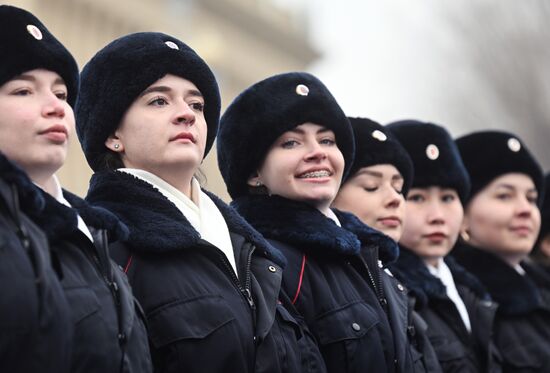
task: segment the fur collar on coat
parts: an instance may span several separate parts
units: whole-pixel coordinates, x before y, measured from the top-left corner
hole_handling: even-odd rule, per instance
[[[63,189],[63,195],[72,206],[74,210],[58,202],[51,196],[43,191],[33,183],[24,171],[0,153],[0,174],[5,181],[15,184],[18,190],[21,208],[46,234],[50,242],[61,240],[78,230],[76,212],[80,215],[87,225],[94,228],[107,230],[110,238],[114,240],[124,238],[127,234],[127,229],[113,214],[103,208],[91,206],[81,198]]]
[[[17,188],[19,199],[19,203],[21,210],[27,214],[32,211],[40,211],[44,208],[45,202],[40,191],[33,183],[25,172],[18,166],[7,158],[4,154],[0,152],[0,178],[9,184],[13,184]]]
[[[396,278],[403,282],[416,299],[416,306],[419,310],[428,305],[429,299],[443,299],[447,298],[445,286],[440,279],[431,274],[421,258],[405,247],[401,246],[400,255],[399,259],[389,267]],[[490,299],[489,295],[479,280],[456,262],[452,257],[447,256],[444,260],[451,272],[456,285],[466,287],[473,291],[479,298],[486,300]]]
[[[35,213],[30,216],[44,231],[47,235],[50,242],[54,242],[63,240],[70,236],[75,232],[79,231],[78,227],[77,212],[81,217],[88,227],[107,231],[109,241],[123,240],[128,234],[128,230],[124,224],[112,213],[101,207],[91,205],[81,198],[63,189],[63,195],[67,201],[71,204],[72,209],[60,203],[54,198],[45,192],[41,191],[45,202],[45,209],[40,213]]]
[[[342,226],[338,226],[332,219],[328,218],[318,210],[302,202],[293,201],[279,196],[255,195],[249,195],[235,200],[232,204],[251,224],[267,238],[302,247],[314,247],[329,253],[344,255],[356,255],[360,253],[361,247],[367,247],[374,244],[379,246],[379,254],[383,261],[392,261],[398,254],[398,248],[394,241],[390,238],[364,224],[352,214],[333,209]]]
[[[102,171],[93,175],[90,184],[90,188],[86,198],[89,202],[107,209],[117,215],[128,226],[129,234],[126,243],[136,251],[159,252],[166,252],[192,248],[198,244],[201,239],[200,235],[193,227],[177,207],[150,184],[132,175],[123,172],[111,171]],[[229,231],[240,235],[260,249],[268,258],[283,268],[286,263],[284,256],[274,248],[239,215],[236,211],[211,193],[204,191],[213,201],[223,216],[227,224]]]
[[[460,243],[453,250],[452,254],[457,260],[461,264],[479,278],[486,287],[494,300],[499,303],[499,312],[509,315],[518,315],[528,313],[544,306],[537,285],[532,276],[534,273],[530,266],[526,263],[521,264],[528,274],[524,277],[507,264],[494,255],[485,251]]]

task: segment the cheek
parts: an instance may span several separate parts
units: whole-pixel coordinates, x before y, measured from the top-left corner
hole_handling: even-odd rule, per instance
[[[333,166],[338,174],[341,175],[343,174],[343,171],[345,167],[345,161],[343,156],[341,152],[338,148],[335,148],[332,156],[332,160]]]
[[[506,219],[503,218],[493,211],[486,209],[482,210],[475,210],[470,213],[468,218],[470,227],[469,228],[471,235],[475,238],[477,237],[491,240],[496,237],[500,237],[500,229],[505,226]]]
[[[449,222],[449,226],[451,230],[451,233],[454,234],[458,235],[460,231],[462,224],[464,216],[464,211],[461,205],[457,204],[451,208],[447,220]]]
[[[200,137],[199,141],[203,148],[204,148],[207,140],[208,130],[207,124],[206,123],[204,119],[202,119],[199,123],[197,129],[198,136]]]
[[[66,112],[66,122],[69,128],[69,132],[73,133],[75,130],[75,120],[74,113],[71,107],[67,104],[67,105],[69,108]]]
[[[405,217],[403,223],[403,231],[402,235],[401,240],[405,245],[411,247],[414,243],[418,241],[421,233],[422,223],[421,224],[422,218],[415,210],[413,206],[412,209],[409,204],[405,210]]]

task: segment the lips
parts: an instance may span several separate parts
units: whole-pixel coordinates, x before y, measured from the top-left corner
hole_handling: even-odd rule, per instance
[[[387,217],[379,218],[378,221],[379,222],[384,226],[387,227],[396,227],[400,225],[401,225],[401,219],[395,216],[389,216]]]
[[[447,238],[447,235],[441,232],[434,232],[423,236],[429,240],[434,241],[441,241]]]
[[[329,170],[323,169],[321,170],[310,170],[301,174],[298,175],[297,178],[320,178],[329,177],[333,174]]]
[[[170,141],[180,141],[178,140],[185,141],[189,141],[193,143],[195,143],[195,139],[193,135],[191,133],[187,132],[182,132],[178,134],[170,139]]]
[[[533,230],[528,226],[515,226],[510,228],[511,231],[521,236],[527,236],[531,234]]]
[[[68,131],[65,126],[61,125],[54,125],[38,133],[54,143],[58,144],[62,144],[66,142],[68,138]]]

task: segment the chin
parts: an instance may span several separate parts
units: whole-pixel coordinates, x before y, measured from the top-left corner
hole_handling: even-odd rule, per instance
[[[317,208],[322,208],[330,205],[333,199],[328,196],[318,195],[313,196],[309,195],[302,195],[297,198],[293,198],[293,199],[304,202],[308,204]]]
[[[401,232],[396,230],[381,230],[380,228],[380,231],[395,241],[398,242],[401,236]]]

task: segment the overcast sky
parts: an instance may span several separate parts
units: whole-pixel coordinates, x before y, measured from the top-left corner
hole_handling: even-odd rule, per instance
[[[310,25],[310,39],[323,56],[307,70],[319,77],[329,88],[348,115],[369,117],[384,124],[394,120],[413,118],[442,124],[456,137],[467,132],[489,128],[508,130],[517,134],[534,150],[545,169],[550,169],[550,154],[546,151],[550,133],[550,70],[550,51],[547,46],[550,28],[547,18],[550,8],[546,0],[530,0],[524,3],[513,0],[463,0],[456,2],[433,0],[412,1],[408,0],[271,0],[305,15]],[[539,72],[523,79],[522,74],[529,74],[532,65]],[[510,97],[502,96],[501,91],[510,91]],[[490,74],[501,69],[503,74]]]

